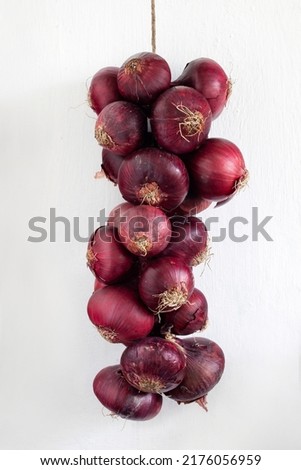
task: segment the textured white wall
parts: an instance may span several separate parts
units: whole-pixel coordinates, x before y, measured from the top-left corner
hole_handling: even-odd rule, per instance
[[[188,60],[205,55],[219,61],[235,82],[228,107],[212,127],[212,136],[223,136],[237,143],[244,153],[251,175],[250,187],[229,204],[217,210],[208,210],[205,215],[219,216],[223,228],[234,215],[250,218],[252,206],[259,206],[259,217],[274,216],[267,227],[274,241],[234,243],[229,239],[213,245],[214,257],[202,277],[200,268],[196,274],[196,282],[208,298],[211,322],[205,334],[219,343],[225,351],[227,363],[223,379],[209,396],[209,410],[207,414],[195,405],[179,406],[170,400],[165,400],[163,411],[156,419],[144,423],[126,422],[105,417],[91,390],[92,378],[101,367],[118,362],[122,347],[110,345],[99,338],[86,316],[86,304],[92,288],[92,277],[85,267],[85,244],[73,240],[64,244],[63,230],[58,230],[57,242],[29,243],[28,220],[35,215],[49,217],[49,207],[55,207],[58,215],[80,218],[81,235],[87,234],[87,216],[96,217],[100,208],[110,209],[121,200],[117,190],[108,181],[94,181],[93,176],[100,164],[100,150],[93,138],[94,116],[85,103],[87,79],[102,66],[120,64],[132,53],[150,49],[150,27],[149,0],[30,0],[26,2],[1,0],[0,41],[2,67],[0,92],[1,106],[0,147],[1,235],[0,408],[0,447],[5,449],[202,449],[230,448],[245,449],[301,449],[300,398],[300,311],[301,307],[300,192],[301,159],[300,119],[301,91],[300,80],[301,4],[299,0],[157,0],[157,51],[169,61],[175,78]]]

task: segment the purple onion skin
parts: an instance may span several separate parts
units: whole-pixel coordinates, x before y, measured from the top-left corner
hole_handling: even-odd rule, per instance
[[[122,156],[110,151],[107,149],[102,149],[102,163],[101,167],[104,172],[106,177],[116,185],[118,180],[118,173],[121,165],[126,158]],[[154,147],[155,143],[154,139],[151,133],[147,131],[146,138],[144,144],[148,147]],[[187,177],[189,179],[187,171],[185,166]]]
[[[128,347],[123,353],[121,357],[121,366],[123,374],[127,381],[133,386],[139,390],[146,392],[152,392],[161,393],[172,389],[176,387],[180,384],[184,377],[186,364],[186,359],[182,350],[176,343],[159,337],[148,337]]]
[[[134,291],[138,294],[138,285],[140,269],[140,265],[135,258],[134,264],[132,267],[120,281],[116,283],[112,284],[107,284],[100,280],[96,278],[94,280],[94,288],[93,292],[94,292],[99,289],[101,289],[110,285],[117,286],[124,286]]]
[[[108,341],[114,343],[122,343],[127,344],[145,337],[152,331],[154,324],[154,315],[146,309],[140,300],[137,293],[132,289],[124,285],[115,285],[96,290],[89,299],[87,309],[90,320],[98,329],[99,333]]]
[[[192,293],[194,288],[194,280],[191,268],[184,263],[181,259],[170,257],[160,257],[160,259],[151,260],[144,269],[140,276],[139,285],[139,294],[142,300],[152,311],[160,313],[166,311],[171,311],[176,310],[182,306],[188,300]],[[178,288],[186,293],[187,300],[175,307],[167,306],[164,308],[160,307],[160,302],[159,297],[162,293],[174,288]]]
[[[203,293],[199,290],[195,288],[187,303],[174,312],[162,313],[161,318],[161,334],[168,333],[179,335],[189,335],[202,330],[205,328],[208,320],[208,306],[207,301]]]
[[[96,396],[100,402],[114,414],[122,418],[140,421],[144,421],[153,418],[160,412],[162,405],[162,396],[158,394],[140,392],[128,383],[123,376],[120,365],[109,366],[101,370],[96,376],[93,383],[93,389]]]
[[[210,138],[205,141],[202,146],[190,155],[186,161],[188,170],[191,180],[191,187],[196,195],[202,198],[212,201],[223,201],[228,198],[236,192],[241,182],[246,179],[248,174],[242,154],[238,147],[233,143],[225,139],[219,138]]]
[[[107,284],[112,284],[122,279],[127,274],[134,264],[134,258],[123,246],[118,239],[118,233],[116,228],[104,226],[97,229],[92,235],[88,244],[87,257],[87,262],[88,266],[95,277]]]
[[[218,63],[211,59],[205,58],[199,58],[188,63],[179,78],[172,83],[173,86],[183,85],[191,87],[202,93],[208,102],[212,112],[212,119],[216,119],[223,110],[231,92],[231,82],[222,68]]]
[[[178,387],[165,394],[179,403],[188,403],[196,401],[200,398],[205,396],[219,381],[224,371],[225,360],[223,350],[215,343],[207,338],[194,337],[190,338],[178,340],[186,355],[187,363],[185,375],[184,379]]]
[[[116,185],[117,185],[118,176],[118,172],[121,165],[124,159],[124,157],[108,150],[109,149],[103,149],[102,152],[102,162],[101,167],[105,174],[107,178],[111,181]]]
[[[133,153],[124,159],[121,165],[118,176],[118,185],[121,193],[125,199],[133,204],[141,204],[141,203],[153,205],[167,211],[173,210],[182,203],[187,194],[189,186],[189,177],[185,166],[181,159],[177,156],[155,148],[144,148]]]
[[[141,104],[150,104],[164,91],[170,86],[171,78],[170,68],[165,60],[157,54],[148,52],[142,52],[134,55],[127,59],[121,67],[118,73],[117,80],[119,91],[120,93],[126,100]]]
[[[200,213],[206,210],[212,203],[212,201],[206,200],[199,196],[195,194],[192,188],[192,184],[190,183],[189,191],[186,197],[182,203],[173,211],[167,212],[170,217],[177,215],[186,216],[196,216]],[[186,163],[186,167],[188,167],[187,162]]]
[[[94,287],[93,292],[94,292],[99,289],[101,289],[108,286],[106,285],[108,284],[106,284],[102,281],[96,278],[95,277],[94,283]]]
[[[201,262],[202,262],[202,255],[207,251],[208,235],[205,224],[201,220],[196,217],[192,216],[187,217],[178,215],[171,218],[172,234],[169,244],[162,254],[164,256],[169,256],[179,258],[181,259],[190,266],[195,266]]]
[[[95,129],[95,136],[99,144],[113,152],[123,156],[127,155],[142,146],[146,137],[147,127],[147,120],[145,114],[137,105],[123,101],[117,101],[107,105],[101,112],[97,119]]]
[[[169,219],[162,210],[156,207],[143,205],[133,206],[121,213],[121,217],[116,216],[115,223],[118,224],[118,231],[120,240],[130,252],[137,256],[144,256],[151,257],[157,255],[166,248],[169,242],[171,234],[171,228]],[[148,245],[147,246],[139,244],[139,240],[147,241]]]
[[[95,111],[97,115],[101,112],[104,107],[111,103],[122,99],[118,89],[117,82],[117,76],[119,69],[118,67],[106,67],[99,70],[93,77],[89,88],[88,97],[88,101],[91,108]]]
[[[212,201],[209,201],[202,198],[194,195],[191,190],[190,190],[187,196],[184,200],[182,204],[176,209],[179,214],[192,216],[200,213],[207,209],[212,203]]]
[[[170,88],[161,95],[159,97],[153,105],[151,117],[151,127],[155,138],[159,146],[170,152],[180,155],[189,153],[198,148],[209,133],[212,118],[209,104],[201,94],[192,88],[184,86],[180,86]],[[201,121],[196,124],[195,119],[191,121],[196,113]],[[196,126],[196,128],[191,128],[187,127],[188,121]]]
[[[124,203],[121,203],[116,206],[110,211],[107,223],[107,225],[119,229],[120,225],[125,219],[124,220],[124,215],[128,209],[134,207],[133,205],[127,202],[122,202]]]

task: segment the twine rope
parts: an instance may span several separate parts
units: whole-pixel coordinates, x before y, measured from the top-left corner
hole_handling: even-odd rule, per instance
[[[155,4],[155,0],[151,0],[151,36],[152,52],[155,53],[156,53],[156,17]]]

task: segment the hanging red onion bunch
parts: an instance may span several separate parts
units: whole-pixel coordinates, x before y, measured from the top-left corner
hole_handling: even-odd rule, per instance
[[[111,210],[106,224],[96,229],[90,238],[87,250],[87,264],[94,276],[94,288],[87,307],[89,320],[106,341],[125,345],[119,364],[105,367],[95,377],[93,387],[96,398],[112,413],[125,419],[146,420],[155,417],[161,409],[163,395],[181,403],[196,402],[206,408],[206,397],[219,381],[223,373],[225,360],[222,349],[214,341],[198,336],[208,325],[208,304],[205,295],[196,285],[192,268],[208,259],[208,233],[204,222],[196,215],[214,204],[219,205],[230,200],[248,181],[248,172],[241,152],[235,144],[226,139],[209,137],[212,121],[220,115],[230,95],[231,81],[219,64],[211,59],[196,59],[188,63],[180,77],[172,82],[169,65],[160,55],[144,51],[131,56],[119,67],[104,67],[93,76],[88,95],[88,102],[97,115],[95,130],[96,141],[102,146],[102,171],[117,186],[124,201]]]

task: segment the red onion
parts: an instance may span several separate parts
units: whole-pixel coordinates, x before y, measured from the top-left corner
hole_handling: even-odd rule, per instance
[[[101,166],[107,178],[115,184],[117,184],[118,174],[119,169],[124,159],[124,157],[108,150],[103,148],[102,153],[102,164]]]
[[[207,209],[212,203],[212,201],[210,201],[203,199],[204,198],[194,196],[190,190],[187,196],[179,207],[178,210],[179,213],[190,215],[190,216],[195,215]]]
[[[211,111],[208,103],[204,97],[198,92],[192,88],[181,86],[177,86],[169,89],[162,94],[153,105],[151,120],[151,126],[155,139],[160,146],[169,151],[176,154],[184,154],[192,151],[199,147],[202,142],[208,134],[211,124]]]
[[[117,77],[118,87],[121,94],[127,100],[142,104],[148,104],[153,102],[155,98],[170,86],[171,76],[170,68],[167,63],[163,58],[156,54],[148,52],[143,52],[132,56],[124,62],[119,71]]]
[[[91,108],[98,114],[104,109],[104,107],[111,103],[122,99],[118,89],[117,82],[117,74],[120,68],[116,67],[105,67],[98,71],[93,77],[89,88],[88,97],[88,101]]]
[[[118,229],[121,242],[122,242],[129,251],[138,256],[154,256],[156,255],[165,249],[169,242],[171,234],[171,228],[169,220],[167,217],[159,208],[151,206],[142,205],[140,206],[134,206],[122,213]]]
[[[204,329],[206,326],[208,318],[208,306],[207,301],[203,293],[199,289],[195,289],[189,299],[190,300],[175,312],[163,313],[161,317],[161,334],[168,333],[179,335],[188,335]]]
[[[165,210],[171,210],[178,206],[184,199],[188,191],[189,181],[188,173],[184,164],[180,158],[175,155],[166,152],[155,148],[145,148],[137,151],[125,158],[121,165],[118,176],[118,185],[121,193],[126,200],[134,204],[147,204],[160,207]]]
[[[102,281],[96,278],[95,277],[94,284],[94,292],[99,289],[101,289],[108,286],[106,285],[108,284],[106,284]]]
[[[222,111],[230,95],[232,86],[231,82],[220,65],[212,59],[204,58],[199,58],[188,63],[180,76],[172,85],[184,85],[192,87],[201,93],[205,97],[208,102],[212,112],[212,119],[215,119]]]
[[[101,112],[97,119],[95,129],[95,137],[100,145],[115,153],[124,156],[139,148],[144,142],[146,131],[146,117],[141,109],[137,105],[123,101],[117,101],[107,105]]]
[[[210,138],[196,151],[187,158],[187,165],[191,180],[191,184],[195,193],[199,196],[205,199],[219,201],[224,200],[236,192],[246,184],[248,177],[248,172],[245,167],[245,163],[242,154],[235,144],[225,139],[217,138]]]
[[[99,401],[115,415],[119,416],[126,419],[145,421],[154,417],[160,412],[162,404],[162,396],[158,394],[140,392],[128,383],[123,376],[120,365],[109,366],[101,370],[96,376],[93,383],[93,389],[95,394]]]
[[[186,303],[192,293],[194,286],[194,281],[192,271],[181,259],[169,257],[164,257],[150,261],[142,273],[139,282],[139,294],[144,303],[153,311],[158,313],[166,311],[171,311],[176,310]]]
[[[154,325],[154,315],[149,312],[143,305],[138,298],[135,292],[125,286],[110,286],[99,289],[93,293],[89,300],[87,309],[90,320],[97,328],[100,334],[108,341],[115,343],[127,343],[145,337],[150,333]]]
[[[87,262],[88,266],[95,276],[102,281],[108,284],[113,283],[119,280],[130,270],[134,263],[134,259],[118,240],[118,233],[116,229],[111,227],[100,227],[92,235],[89,242],[87,253]]]
[[[127,202],[122,202],[124,203],[121,203],[116,206],[110,211],[107,223],[110,226],[114,227],[118,229],[120,227],[120,223],[125,221],[124,215],[127,210],[134,207],[136,207]]]
[[[104,148],[102,151],[102,163],[101,167],[107,178],[115,184],[117,184],[119,168],[124,161],[124,157],[108,150]],[[148,147],[153,147],[155,144],[154,139],[152,133],[147,132],[145,141],[144,145]]]
[[[204,407],[204,402],[201,398],[205,396],[219,381],[223,373],[225,360],[222,349],[215,343],[207,338],[194,337],[178,340],[185,352],[187,360],[187,364],[184,379],[178,387],[167,393],[168,397],[173,399],[180,403],[189,403],[201,399],[199,403]]]
[[[161,393],[172,389],[176,387],[180,384],[184,377],[186,364],[186,359],[181,347],[173,342],[162,338],[150,337],[142,340],[128,347],[123,353],[121,357],[121,366],[123,374],[127,381],[133,386],[139,390],[144,392]]]
[[[207,260],[208,252],[208,236],[206,226],[201,220],[196,217],[175,216],[171,219],[172,235],[169,244],[162,254],[163,255],[180,258],[186,263],[191,266],[195,266]]]
[[[133,267],[127,274],[126,277],[122,278],[119,283],[114,284],[114,286],[121,285],[125,286],[130,289],[135,291],[138,292],[138,283],[139,269],[140,267],[136,262]],[[101,289],[105,287],[108,287],[108,284],[104,283],[104,282],[96,278],[95,277],[94,284],[94,288],[93,292],[94,292],[99,289]]]

